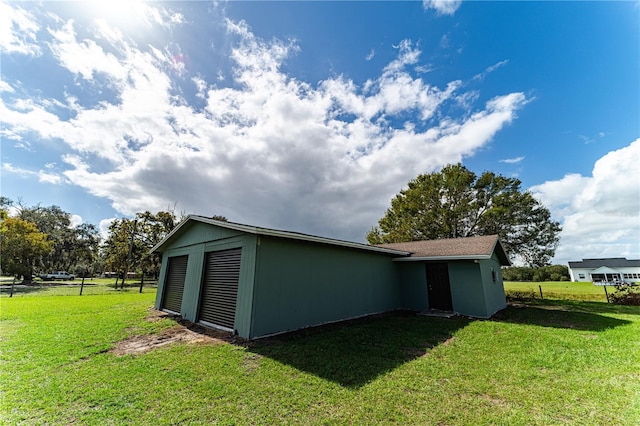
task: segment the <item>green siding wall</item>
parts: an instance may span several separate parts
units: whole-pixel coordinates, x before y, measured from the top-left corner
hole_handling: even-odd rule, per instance
[[[198,222],[194,222],[190,225],[183,228],[180,233],[174,236],[171,241],[170,248],[173,249],[195,245],[201,243],[205,243],[245,235],[245,233]]]
[[[486,317],[489,317],[500,310],[506,308],[506,300],[504,291],[501,267],[497,256],[494,254],[493,258],[489,260],[484,260],[480,261],[481,272],[483,284],[484,296],[486,311]],[[493,281],[492,272],[491,274],[492,267],[495,272],[496,277],[496,281]]]
[[[492,259],[475,262],[449,262],[449,271],[454,311],[464,315],[483,318],[488,318],[498,311],[506,307],[506,303],[500,266],[498,258],[494,255]],[[496,274],[496,281],[493,282],[492,267]]]
[[[449,274],[451,289],[453,308],[454,312],[469,316],[480,317],[487,317],[484,292],[480,269],[480,265],[471,261],[455,261],[449,263]]]
[[[448,267],[452,301],[454,312],[474,317],[487,318],[506,306],[499,260],[494,255],[495,259],[478,261],[448,261]],[[420,311],[429,309],[428,293],[426,282],[425,262],[396,262],[400,265],[401,291],[399,308]],[[496,272],[496,282],[492,281],[491,266]]]
[[[251,337],[257,337],[350,318],[397,309],[400,305],[399,278],[399,268],[389,255],[305,242],[266,237],[259,237],[258,247]]]
[[[399,308],[416,311],[423,311],[429,309],[428,295],[426,279],[426,270],[424,262],[396,262],[400,269],[400,286],[401,304]]]

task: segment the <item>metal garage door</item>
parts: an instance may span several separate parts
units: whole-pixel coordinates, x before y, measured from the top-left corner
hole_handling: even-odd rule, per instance
[[[188,255],[169,258],[169,265],[165,285],[162,309],[166,309],[180,314],[182,301],[184,285],[187,267]]]
[[[240,270],[241,248],[233,249],[207,253],[199,312],[199,320],[213,325],[220,326],[230,329],[234,329],[234,323]]]

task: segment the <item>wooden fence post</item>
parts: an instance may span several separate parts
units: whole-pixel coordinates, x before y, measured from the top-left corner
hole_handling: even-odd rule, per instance
[[[539,285],[539,290],[541,298],[542,299],[543,299],[543,295],[541,285]]]
[[[14,289],[14,286],[16,279],[15,273],[13,279],[11,286],[10,293],[10,299],[13,295]]]

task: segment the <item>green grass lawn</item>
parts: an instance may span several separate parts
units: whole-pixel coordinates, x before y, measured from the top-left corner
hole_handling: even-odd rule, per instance
[[[593,301],[607,301],[603,286],[595,286],[589,282],[575,282],[561,281],[559,282],[504,282],[505,294],[515,296],[525,296],[529,295],[538,299],[540,298],[540,292],[539,285],[542,289],[542,295],[544,299],[553,299]],[[616,290],[612,287],[607,287],[609,294]]]
[[[597,302],[544,300],[508,308],[492,320],[448,319],[399,314],[367,319],[245,344],[221,342],[176,342],[142,354],[118,356],[112,350],[119,342],[141,336],[163,335],[178,324],[169,317],[148,321],[154,293],[113,292],[100,295],[0,298],[0,423],[5,424],[278,424],[285,423],[308,424],[569,424],[636,425],[640,423],[640,309]]]

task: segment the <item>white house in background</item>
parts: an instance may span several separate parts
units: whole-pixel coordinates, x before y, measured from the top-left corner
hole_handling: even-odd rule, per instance
[[[603,258],[601,259],[584,259],[581,261],[572,261],[568,262],[571,281],[576,282],[620,282],[635,283],[640,282],[640,259],[628,260],[625,258]]]

